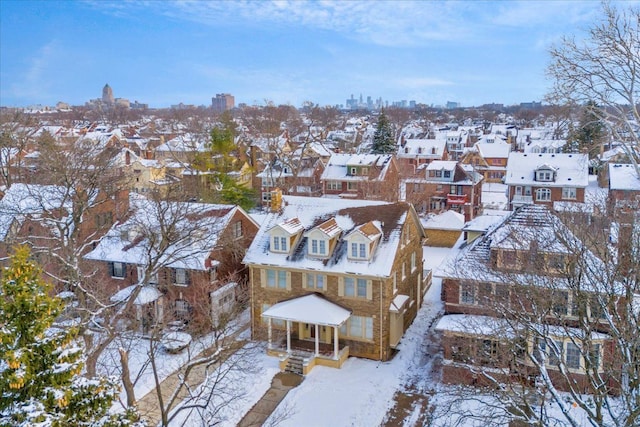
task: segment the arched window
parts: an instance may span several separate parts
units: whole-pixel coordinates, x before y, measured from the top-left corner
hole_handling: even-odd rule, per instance
[[[539,201],[551,201],[551,193],[550,189],[546,188],[540,188],[536,190],[536,200]]]

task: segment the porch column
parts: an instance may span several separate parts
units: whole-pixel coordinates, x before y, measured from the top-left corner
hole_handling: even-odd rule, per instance
[[[319,328],[318,324],[316,324],[314,325],[315,329],[315,355],[316,357],[319,356]]]
[[[288,319],[286,323],[287,339],[287,353],[291,353],[291,321],[289,320]]]
[[[267,319],[268,323],[268,349],[271,350],[272,348],[272,320],[269,316]]]
[[[339,347],[338,338],[338,326],[334,326],[334,360],[338,360]]]

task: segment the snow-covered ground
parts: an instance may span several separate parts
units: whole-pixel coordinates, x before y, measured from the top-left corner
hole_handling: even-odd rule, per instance
[[[482,188],[482,204],[484,209],[497,210],[504,210],[508,209],[507,187],[505,184],[497,183],[483,183]]]

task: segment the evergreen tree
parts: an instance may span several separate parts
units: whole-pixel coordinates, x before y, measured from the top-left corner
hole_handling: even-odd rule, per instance
[[[0,426],[108,426],[131,425],[137,417],[133,412],[117,415],[109,415],[108,411],[117,395],[118,387],[113,379],[88,379],[80,375],[83,365],[83,352],[76,340],[77,330],[70,328],[54,327],[54,321],[63,309],[61,299],[49,296],[50,285],[42,280],[40,270],[30,259],[30,250],[26,247],[19,247],[11,258],[11,265],[4,270],[0,282]]]
[[[396,149],[396,144],[394,138],[394,134],[391,123],[382,109],[378,118],[377,127],[373,137],[372,153],[377,154],[386,154],[395,153]]]
[[[580,152],[588,153],[590,158],[598,156],[600,147],[606,136],[605,128],[602,122],[596,113],[599,107],[595,102],[591,101],[584,106],[578,127],[569,135],[569,140],[574,143],[572,147]]]

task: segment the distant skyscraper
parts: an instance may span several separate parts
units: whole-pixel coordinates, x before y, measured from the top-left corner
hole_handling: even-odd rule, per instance
[[[230,94],[221,93],[223,94],[217,94],[212,100],[212,108],[214,112],[221,112],[235,108],[235,98]]]
[[[102,94],[102,102],[106,104],[110,104],[110,105],[115,103],[115,100],[113,94],[112,88],[107,84],[106,84],[103,89]]]

